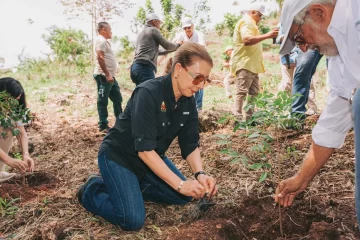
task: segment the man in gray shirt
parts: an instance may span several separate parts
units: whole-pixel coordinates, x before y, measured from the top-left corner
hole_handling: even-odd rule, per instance
[[[115,56],[110,44],[108,40],[112,38],[112,33],[110,25],[106,22],[99,22],[98,25],[98,37],[94,48],[96,59],[96,64],[93,77],[96,80],[98,93],[97,107],[99,116],[99,131],[103,131],[107,132],[109,128],[108,123],[108,113],[107,109],[108,103],[108,98],[112,99],[115,116],[116,118],[122,111],[121,105],[122,99],[119,86],[115,78],[117,68],[117,64]]]
[[[171,42],[166,40],[161,34],[160,29],[162,22],[156,14],[152,13],[147,15],[146,20],[146,24],[144,28],[140,33],[137,38],[136,42],[134,62],[133,63],[130,70],[130,76],[133,82],[138,85],[147,80],[154,79],[157,68],[157,61],[158,55],[162,55],[176,50],[181,44],[175,44]],[[159,45],[167,51],[159,51]]]

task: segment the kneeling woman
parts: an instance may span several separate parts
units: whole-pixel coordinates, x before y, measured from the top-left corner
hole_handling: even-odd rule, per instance
[[[193,95],[209,81],[208,77],[213,66],[212,60],[205,48],[198,44],[192,43],[186,43],[178,49],[173,59],[172,71],[168,75],[151,80],[137,86],[123,113],[119,115],[114,126],[104,139],[99,150],[98,161],[101,175],[91,175],[83,186],[79,189],[77,194],[79,201],[87,210],[128,231],[140,229],[144,225],[145,215],[144,200],[164,204],[183,205],[189,202],[192,198],[199,199],[207,193],[209,197],[215,194],[217,189],[215,179],[204,174],[199,147],[198,116]],[[165,152],[177,136],[182,156],[187,161],[195,176],[196,180],[187,180],[169,159],[165,156]]]

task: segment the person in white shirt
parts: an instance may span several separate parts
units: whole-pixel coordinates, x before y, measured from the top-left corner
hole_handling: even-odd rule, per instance
[[[97,106],[98,113],[99,117],[99,131],[103,132],[107,132],[109,130],[108,121],[108,111],[107,109],[109,97],[113,103],[115,118],[122,112],[122,98],[119,85],[115,78],[116,73],[117,69],[117,63],[116,58],[109,41],[112,37],[112,31],[110,25],[106,22],[99,22],[98,25],[98,37],[94,48],[96,59],[97,59],[95,67],[93,76],[97,84],[98,95]]]
[[[187,17],[185,17],[182,21],[182,27],[184,31],[180,32],[176,35],[172,41],[174,43],[181,44],[184,42],[190,42],[197,43],[201,45],[206,47],[206,42],[203,33],[194,29],[194,24],[191,18]],[[199,91],[195,93],[196,106],[198,110],[202,110],[203,100],[203,89],[200,89]]]
[[[336,148],[340,148],[344,142],[347,131],[354,126],[355,131],[356,163],[356,180],[355,199],[358,221],[360,220],[360,191],[359,187],[360,179],[360,102],[360,91],[357,91],[353,98],[354,89],[360,87],[360,5],[358,0],[285,0],[282,11],[281,22],[285,35],[279,54],[288,54],[295,45],[299,46],[302,51],[309,49],[317,49],[320,53],[330,57],[328,68],[330,91],[325,108],[319,120],[312,133],[312,143],[302,165],[296,174],[292,177],[280,182],[276,190],[275,201],[286,207],[292,204],[296,195],[304,190],[320,169],[328,160]],[[354,121],[352,115],[352,109],[354,114]]]

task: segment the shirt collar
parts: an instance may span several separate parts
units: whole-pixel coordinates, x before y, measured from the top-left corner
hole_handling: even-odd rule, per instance
[[[246,14],[245,17],[246,18],[252,22],[253,24],[257,25],[255,20],[250,16]]]
[[[174,90],[173,89],[171,76],[171,72],[164,77],[164,83],[165,95],[166,95],[168,100],[172,103],[173,103],[177,102],[175,100]],[[186,98],[187,97],[183,96],[179,98],[178,102],[181,102],[185,100]]]
[[[344,34],[346,33],[347,20],[346,16],[348,15],[346,14],[344,14],[344,10],[347,11],[349,10],[348,5],[349,7],[349,0],[337,0],[335,6],[334,11],[332,16],[331,21],[328,28],[328,33],[330,29],[334,28]]]

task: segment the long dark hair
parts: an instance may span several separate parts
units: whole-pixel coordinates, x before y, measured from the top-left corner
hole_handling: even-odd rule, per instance
[[[21,95],[19,99],[18,98],[19,104],[19,106],[22,106],[22,108],[26,108],[26,99],[25,92],[20,82],[17,80],[13,78],[7,77],[3,78],[0,78],[0,92],[6,91],[8,93],[14,98],[16,99],[19,95]]]

